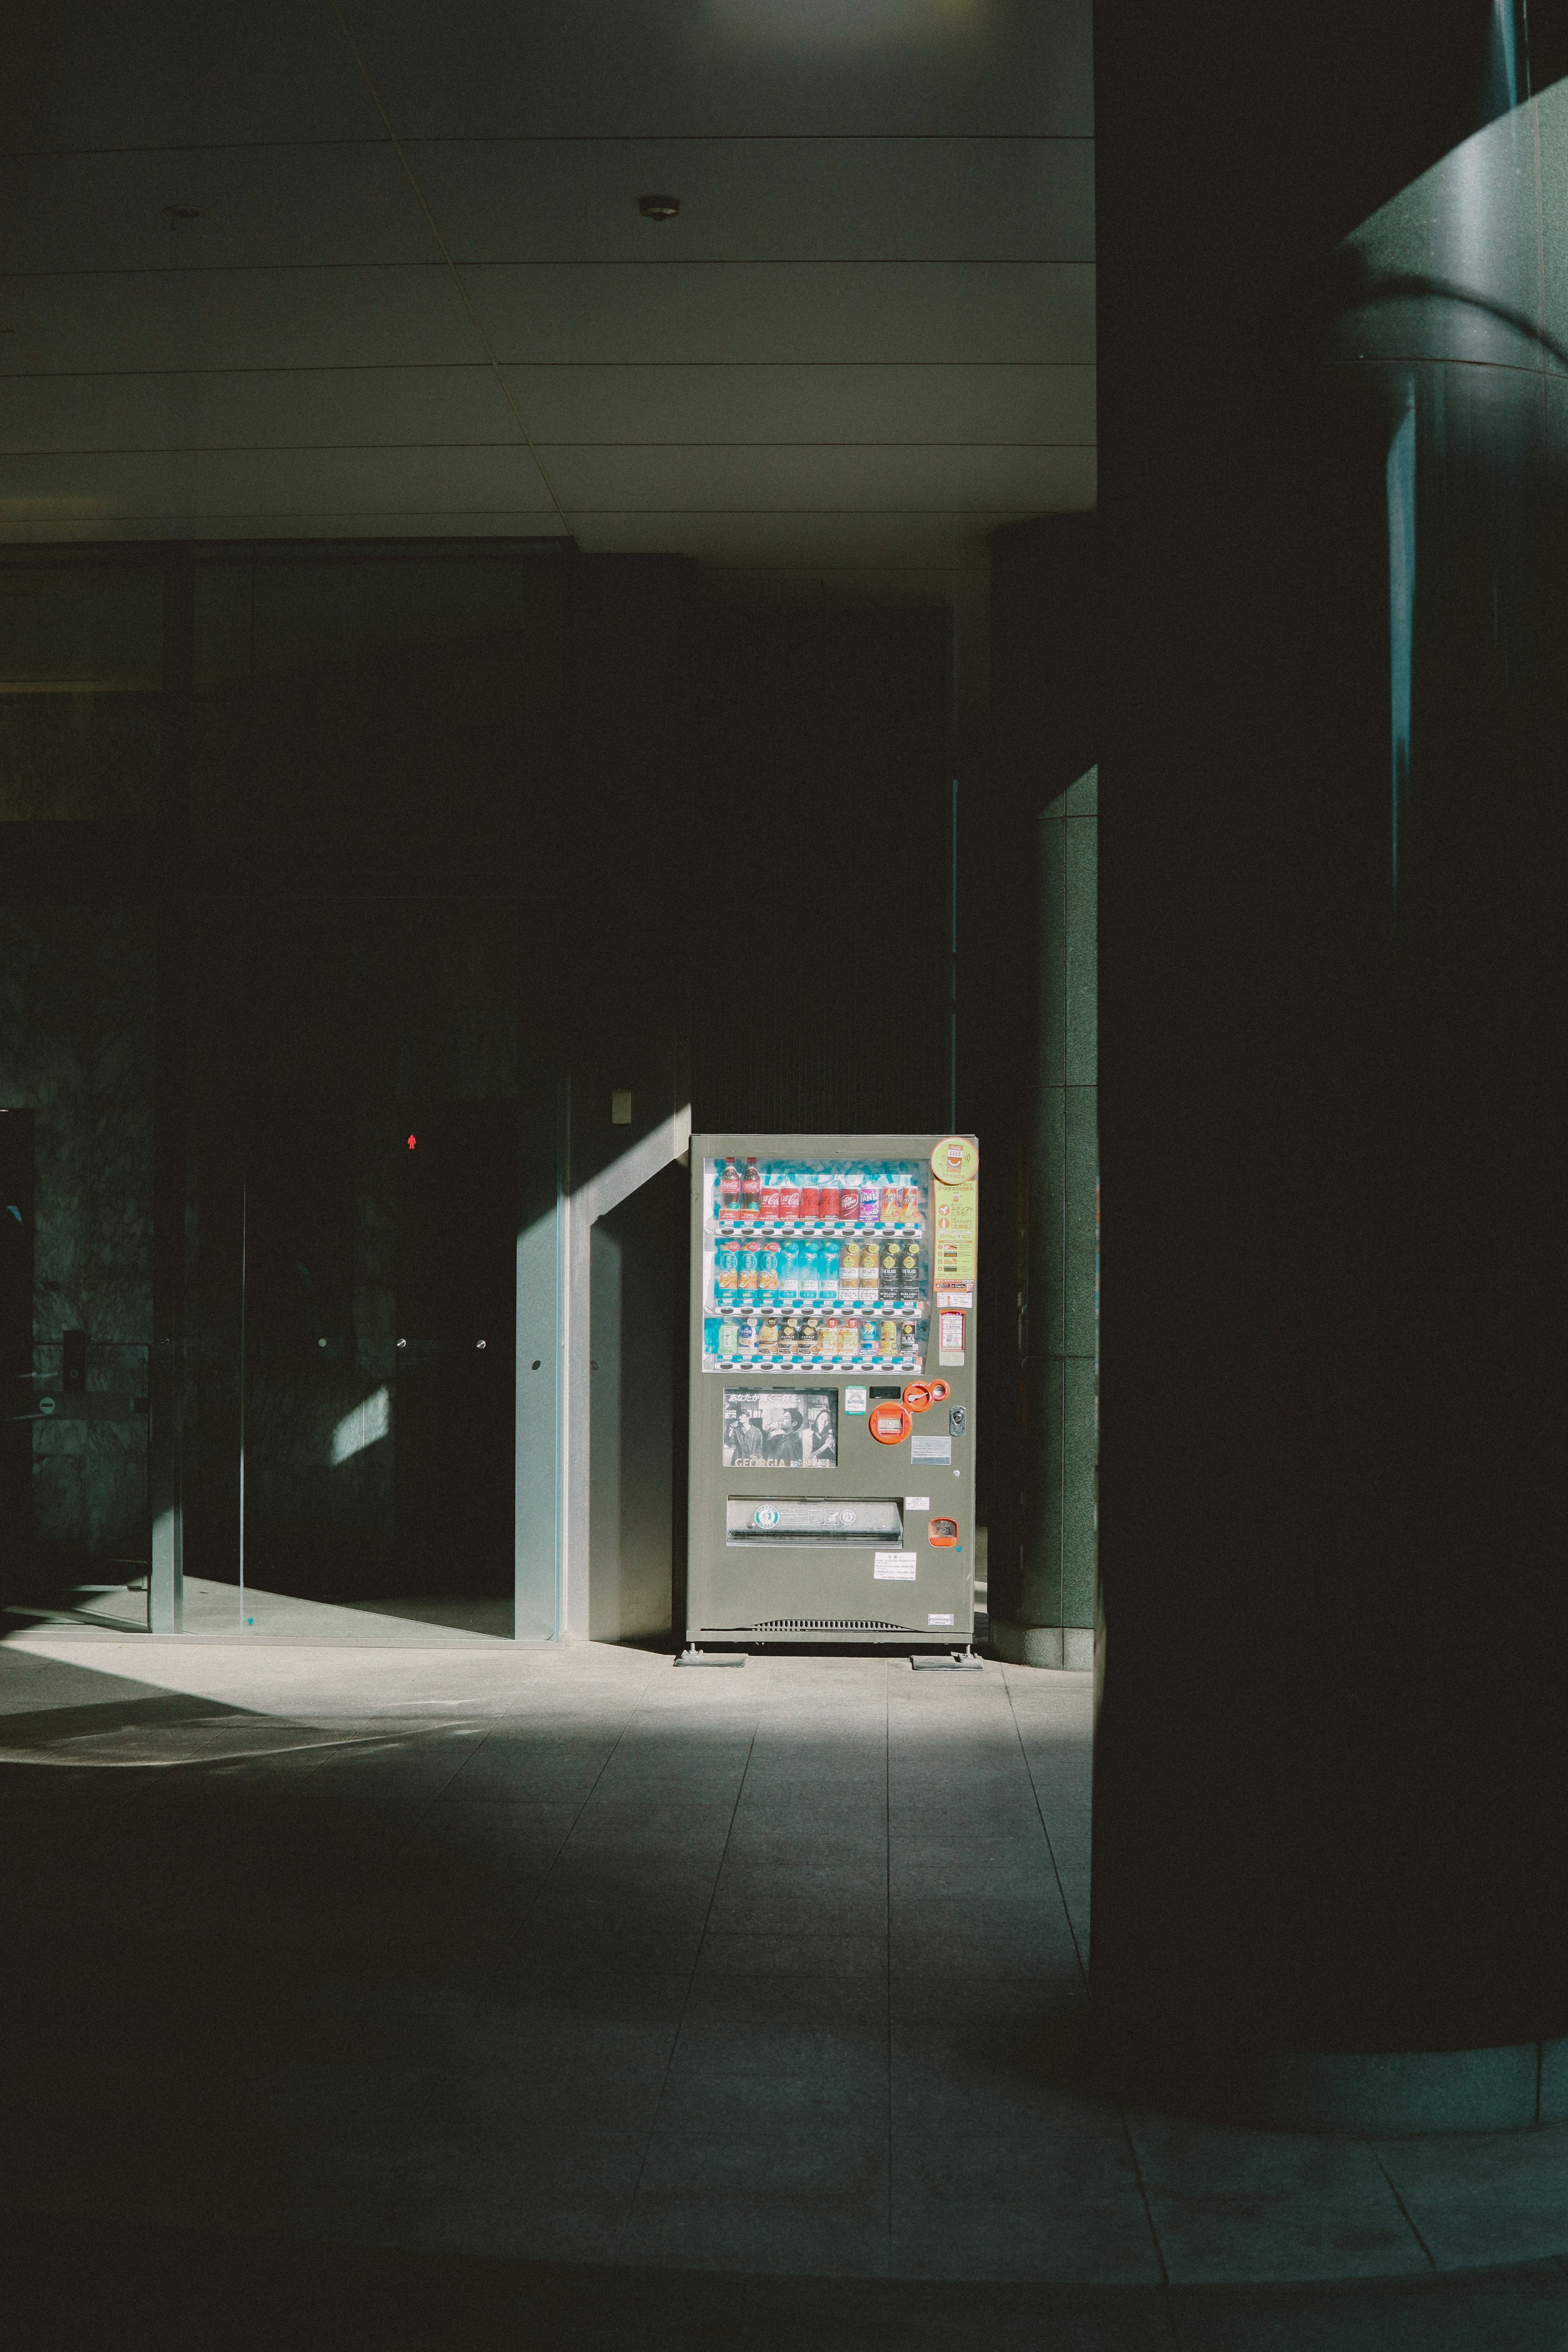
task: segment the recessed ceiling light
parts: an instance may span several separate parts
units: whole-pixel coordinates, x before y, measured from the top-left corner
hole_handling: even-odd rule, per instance
[[[647,194],[638,198],[638,210],[644,217],[658,221],[667,221],[678,215],[680,208],[679,196],[668,194]]]

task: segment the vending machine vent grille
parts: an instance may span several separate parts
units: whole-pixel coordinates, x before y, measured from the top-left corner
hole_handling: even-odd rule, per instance
[[[750,1630],[757,1633],[779,1633],[811,1631],[859,1632],[900,1632],[907,1630],[888,1621],[826,1619],[795,1619],[760,1622]]]

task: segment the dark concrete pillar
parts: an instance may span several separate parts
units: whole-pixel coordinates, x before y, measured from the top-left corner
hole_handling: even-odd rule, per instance
[[[1085,514],[1044,518],[1001,528],[990,535],[990,717],[984,761],[962,787],[960,818],[959,1120],[979,1136],[984,1169],[985,1233],[978,1261],[980,1306],[987,1334],[979,1373],[977,1474],[980,1514],[988,1532],[988,1613],[1004,1653],[1025,1656],[1023,1628],[1061,1628],[1060,1602],[1047,1603],[1041,1582],[1046,1499],[1043,1364],[1032,1384],[1027,1357],[1054,1314],[1047,1299],[1038,1318],[1032,1292],[1037,1278],[1049,1284],[1051,1220],[1061,1213],[1041,1156],[1049,1148],[1039,1124],[1041,1067],[1058,1068],[1050,1044],[1042,1066],[1042,974],[1066,952],[1066,935],[1042,904],[1040,860],[1058,840],[1039,832],[1041,814],[1086,773],[1097,755],[1100,707],[1098,518]],[[1029,1654],[1042,1663],[1061,1664],[1059,1640]]]
[[[1010,1662],[1077,1670],[1093,1665],[1098,1436],[1097,772],[1091,769],[1044,809],[1035,824],[1035,998],[1026,1152],[1025,1283],[1021,1327],[1024,1380],[1021,1572],[1016,1616],[992,1615],[992,1642]]]
[[[1549,86],[1560,14],[1486,5],[1261,12],[1226,1],[1198,20],[1134,0],[1106,0],[1097,17],[1104,526],[1110,572],[1101,880],[1100,1113],[1107,1282],[1102,1330],[1100,1567],[1105,1622],[1096,1754],[1094,1997],[1103,2050],[1146,2091],[1356,2126],[1524,2122],[1568,2108],[1556,2043],[1568,2031],[1568,1586],[1562,1573],[1568,1295],[1557,1150],[1565,1097],[1568,539],[1568,92]]]

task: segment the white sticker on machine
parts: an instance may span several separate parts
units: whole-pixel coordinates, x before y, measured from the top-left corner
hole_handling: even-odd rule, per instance
[[[879,1550],[874,1553],[874,1580],[916,1580],[916,1555],[913,1551]]]
[[[948,1465],[952,1463],[952,1436],[917,1435],[911,1439],[911,1458],[916,1462]]]
[[[939,1613],[928,1613],[928,1627],[952,1627],[954,1623],[954,1616],[953,1612]]]

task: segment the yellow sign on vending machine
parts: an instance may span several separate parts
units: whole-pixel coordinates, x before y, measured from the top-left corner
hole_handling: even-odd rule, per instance
[[[977,1186],[973,1179],[967,1182],[943,1183],[935,1188],[933,1201],[933,1275],[938,1288],[947,1285],[971,1285],[974,1282],[977,1234]]]

